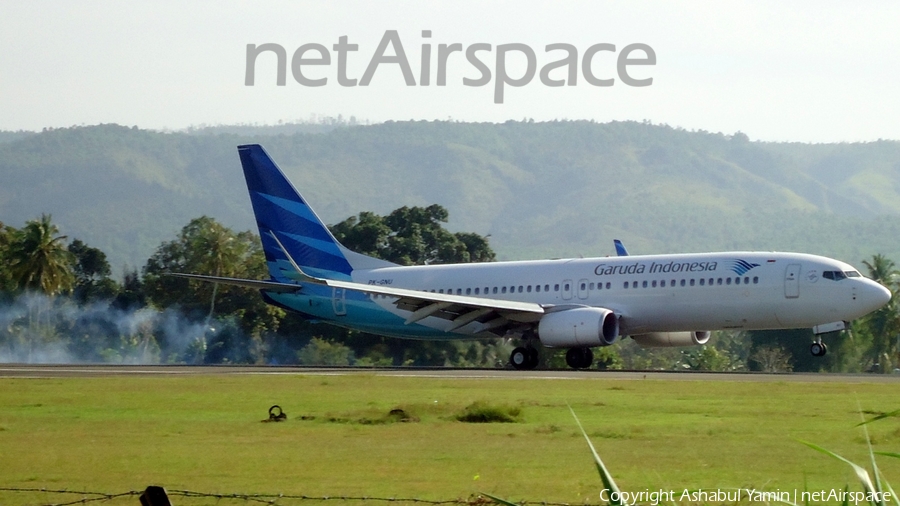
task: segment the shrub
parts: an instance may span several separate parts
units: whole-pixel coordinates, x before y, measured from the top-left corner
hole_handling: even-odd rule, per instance
[[[460,413],[455,416],[456,420],[471,423],[517,423],[521,414],[521,409],[513,406],[504,406],[490,405],[481,401],[476,401],[468,406]]]

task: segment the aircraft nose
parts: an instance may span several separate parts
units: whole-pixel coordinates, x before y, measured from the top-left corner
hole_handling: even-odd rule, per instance
[[[892,296],[891,291],[882,285],[871,280],[866,287],[865,293],[867,305],[871,305],[871,310],[874,311],[884,306],[891,300]]]

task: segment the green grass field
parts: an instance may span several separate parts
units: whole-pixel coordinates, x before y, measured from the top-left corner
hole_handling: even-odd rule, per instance
[[[750,487],[773,490],[820,489],[857,485],[849,467],[801,445],[796,439],[814,442],[865,465],[869,455],[858,423],[857,398],[864,411],[880,413],[900,408],[896,383],[784,382],[582,379],[458,379],[382,376],[371,374],[329,375],[222,375],[194,376],[0,379],[0,487],[87,490],[111,493],[142,489],[149,484],[212,493],[265,493],[320,496],[412,497],[436,500],[463,498],[482,491],[514,500],[598,503],[600,484],[590,453],[566,405],[572,406],[622,490]],[[521,422],[476,424],[456,421],[454,416],[475,401],[521,408]],[[876,450],[900,451],[900,420],[888,419],[869,426]],[[61,501],[44,495],[0,492],[0,504],[34,504]],[[879,461],[889,480],[900,485],[900,460],[885,458]],[[381,423],[392,408],[401,408],[419,420],[414,422]],[[281,423],[261,423],[273,403],[282,406],[289,419]]]

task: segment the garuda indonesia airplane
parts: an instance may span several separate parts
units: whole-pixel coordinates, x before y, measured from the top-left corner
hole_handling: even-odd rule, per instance
[[[315,320],[385,336],[420,339],[519,338],[523,344],[512,351],[509,363],[517,369],[534,369],[538,361],[536,346],[567,348],[566,361],[573,368],[588,368],[593,362],[592,347],[613,345],[626,335],[644,347],[690,346],[707,343],[711,330],[729,329],[746,330],[813,328],[817,335],[846,328],[847,323],[885,305],[892,295],[885,287],[864,277],[851,265],[825,257],[799,253],[739,252],[630,256],[617,240],[617,257],[413,266],[401,266],[350,251],[340,244],[260,145],[240,145],[238,149],[271,279],[253,280],[186,274],[182,277],[257,288],[266,302]],[[822,357],[827,350],[819,338],[810,345],[811,354]]]

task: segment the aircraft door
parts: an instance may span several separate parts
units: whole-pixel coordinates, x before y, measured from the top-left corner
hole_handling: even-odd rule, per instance
[[[572,280],[567,279],[563,281],[562,286],[562,300],[570,300],[572,297]]]
[[[336,316],[342,316],[346,315],[346,308],[345,297],[346,293],[345,289],[334,287],[332,293],[332,304],[334,312]]]
[[[588,298],[589,293],[588,286],[588,279],[581,279],[578,283],[577,288],[577,292],[578,298],[583,300]]]
[[[785,298],[799,298],[799,281],[801,265],[799,264],[789,264],[786,269],[785,274]]]

